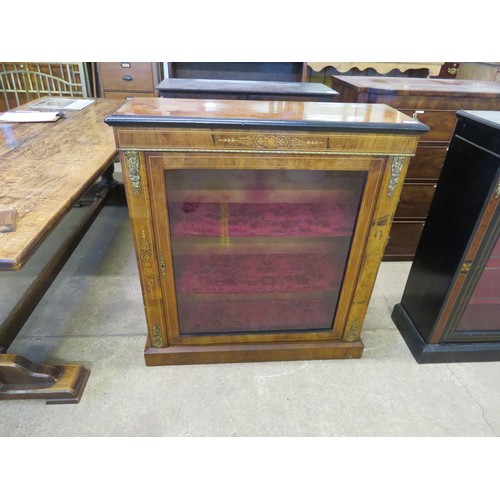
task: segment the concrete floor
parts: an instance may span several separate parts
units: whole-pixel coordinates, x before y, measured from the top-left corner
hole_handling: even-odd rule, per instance
[[[74,405],[45,405],[43,401],[0,401],[0,436],[341,436],[498,436],[500,432],[500,362],[417,365],[390,317],[393,306],[399,302],[410,265],[402,262],[382,264],[363,330],[364,355],[358,360],[312,361],[184,366],[146,367],[143,358],[146,327],[127,207],[106,206],[9,350],[37,362],[55,364],[80,363],[92,371],[80,404]],[[3,273],[0,300],[5,310],[13,298],[14,281],[28,280],[36,267],[35,258],[23,274]]]

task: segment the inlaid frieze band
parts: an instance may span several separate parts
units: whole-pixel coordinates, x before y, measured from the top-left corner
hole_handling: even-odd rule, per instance
[[[267,135],[257,134],[256,135],[229,137],[219,137],[218,142],[225,145],[241,147],[246,147],[258,149],[272,150],[277,149],[286,150],[317,146],[324,146],[324,141],[308,138],[304,138],[274,134]]]

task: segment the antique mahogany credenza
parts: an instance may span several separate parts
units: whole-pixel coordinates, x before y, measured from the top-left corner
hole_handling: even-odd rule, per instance
[[[339,101],[345,102],[384,103],[408,115],[417,117],[419,121],[429,126],[430,131],[421,138],[415,156],[410,163],[391,231],[390,238],[384,256],[384,260],[412,260],[422,232],[456,122],[456,112],[460,110],[500,110],[500,82],[496,82],[450,79],[412,78],[403,77],[332,76],[332,87],[340,93]]]
[[[500,361],[500,111],[465,111],[457,113],[458,121],[429,213],[401,301],[393,310],[393,318],[416,360],[422,363],[464,361]]]
[[[271,101],[247,101],[152,98],[134,98],[105,119],[113,128],[121,160],[148,326],[145,360],[147,365],[343,358],[356,358],[362,355],[361,330],[409,160],[414,154],[420,136],[429,127],[385,105]]]

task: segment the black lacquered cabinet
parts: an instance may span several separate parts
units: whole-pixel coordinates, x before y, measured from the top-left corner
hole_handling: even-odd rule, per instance
[[[459,111],[457,115],[457,123],[436,191],[400,304],[395,305],[392,317],[416,360],[421,363],[465,361],[500,361],[500,111]]]

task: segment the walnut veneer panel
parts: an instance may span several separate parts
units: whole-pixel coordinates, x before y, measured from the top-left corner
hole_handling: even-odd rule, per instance
[[[114,127],[123,169],[148,327],[145,355],[147,365],[342,358],[358,357],[362,354],[361,329],[409,160],[415,152],[419,136],[428,127],[385,105],[266,101],[161,99],[132,99],[105,121]]]
[[[20,269],[29,257],[62,217],[109,165],[116,153],[112,132],[104,122],[104,118],[121,104],[113,100],[98,100],[81,111],[65,111],[65,117],[53,123],[21,124],[3,124],[0,130],[0,206],[16,208],[19,218],[15,232],[0,233],[0,269]]]

